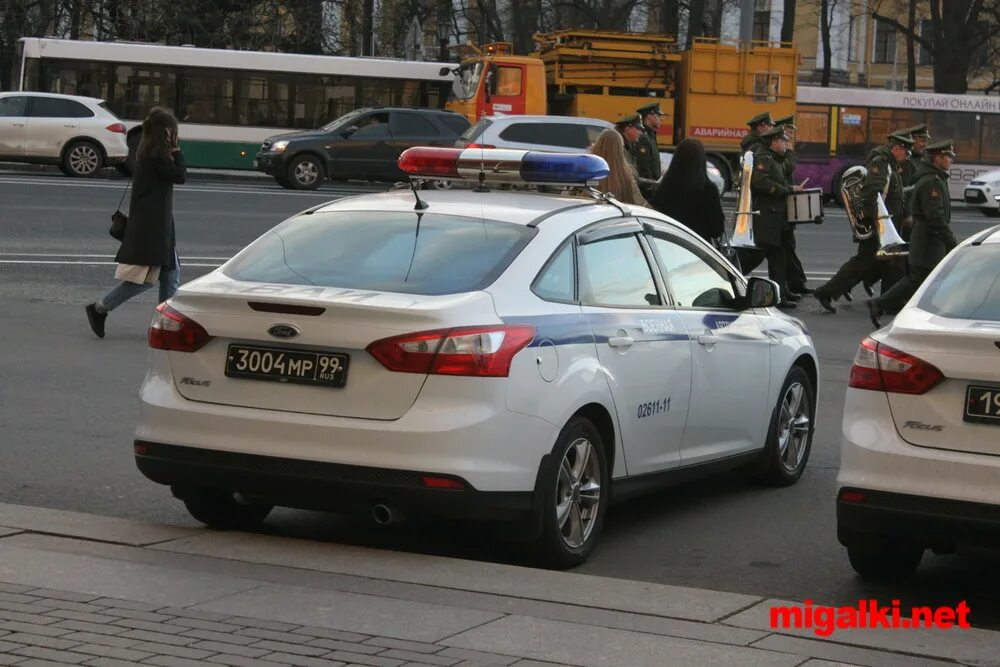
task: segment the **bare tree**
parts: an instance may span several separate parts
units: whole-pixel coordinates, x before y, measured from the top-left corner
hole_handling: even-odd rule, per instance
[[[830,85],[832,65],[831,26],[831,12],[836,6],[837,0],[821,0],[820,7],[820,31],[822,43],[823,63],[821,82],[821,86],[826,87]]]
[[[931,35],[918,34],[914,27],[905,25],[884,12],[892,10],[883,0],[877,0],[872,4],[871,13],[874,19],[894,27],[898,31],[922,46],[931,54],[934,77],[934,91],[940,93],[963,94],[968,91],[968,76],[976,64],[973,60],[974,54],[980,54],[1000,32],[1000,19],[998,15],[998,0],[927,0],[930,8],[932,31]]]
[[[906,39],[907,63],[907,90],[912,91],[916,91],[916,70],[915,41],[914,37],[916,24],[916,13],[918,0],[908,0],[908,31],[905,35]]]
[[[783,12],[780,41],[785,42],[792,42],[794,37],[794,27],[796,15],[796,0],[784,0],[783,5]]]

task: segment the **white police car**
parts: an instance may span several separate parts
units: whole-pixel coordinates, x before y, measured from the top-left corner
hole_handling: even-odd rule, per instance
[[[504,150],[413,148],[399,158],[403,170],[419,178],[472,178],[480,187],[453,191],[399,191],[342,199],[294,216],[261,237],[219,269],[182,287],[173,299],[160,306],[149,331],[152,364],[141,390],[141,419],[134,442],[137,466],[150,480],[169,485],[198,520],[218,528],[253,526],[275,505],[338,511],[364,510],[386,524],[412,511],[509,523],[533,542],[548,565],[569,566],[585,560],[598,538],[608,503],[661,483],[749,463],[771,484],[792,484],[801,475],[808,457],[816,408],[817,357],[804,325],[774,309],[778,287],[763,278],[747,281],[712,248],[680,225],[653,211],[596,196],[584,198],[495,189],[494,181],[584,185],[606,175],[608,167],[600,157]]]

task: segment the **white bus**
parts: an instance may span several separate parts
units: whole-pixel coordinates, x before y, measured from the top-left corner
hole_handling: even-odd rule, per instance
[[[840,176],[847,167],[863,163],[869,151],[885,142],[888,134],[901,128],[927,123],[932,140],[952,139],[958,156],[951,173],[950,190],[952,199],[962,199],[966,186],[980,174],[997,169],[1000,164],[1000,96],[952,95],[918,92],[900,92],[877,89],[811,87],[800,85],[797,90],[795,148],[799,158],[795,179],[810,178],[810,185],[823,188],[828,193],[836,191]]]
[[[355,58],[165,46],[141,43],[80,41],[43,38],[21,38],[11,84],[17,89],[90,96],[105,99],[113,111],[133,129],[154,105],[173,109],[178,118],[185,156],[190,166],[251,169],[253,157],[264,138],[289,130],[317,128],[355,108],[375,106],[443,107],[455,76],[449,71],[442,75],[442,63],[369,58]]]

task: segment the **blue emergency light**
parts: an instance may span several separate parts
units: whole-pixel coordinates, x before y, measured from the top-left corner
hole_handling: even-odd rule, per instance
[[[609,169],[605,160],[599,156],[588,154],[572,154],[504,149],[413,147],[404,151],[398,161],[399,168],[412,177],[500,182],[575,185],[593,184],[608,176]]]

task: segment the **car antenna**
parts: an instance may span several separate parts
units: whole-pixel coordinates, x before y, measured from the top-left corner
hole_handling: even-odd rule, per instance
[[[622,213],[622,217],[628,217],[629,212],[619,204],[615,198],[609,193],[605,193],[593,186],[588,186],[587,190],[594,198],[611,205],[618,209]]]
[[[406,275],[404,278],[404,283],[408,281],[415,257],[417,243],[419,236],[420,225],[422,220],[423,212],[418,209],[417,215],[417,222],[414,242],[411,254],[411,257]],[[428,205],[424,202],[424,208]]]
[[[480,160],[480,169],[478,175],[478,184],[475,190],[477,192],[487,192],[490,190],[486,187],[485,168],[485,158],[484,149],[480,146],[480,151],[481,155]]]
[[[415,180],[411,178],[410,183],[410,187],[416,200],[416,203],[413,210],[420,211],[427,209],[429,206],[426,202],[421,199],[419,195]],[[419,228],[419,216],[418,218],[418,230]]]

